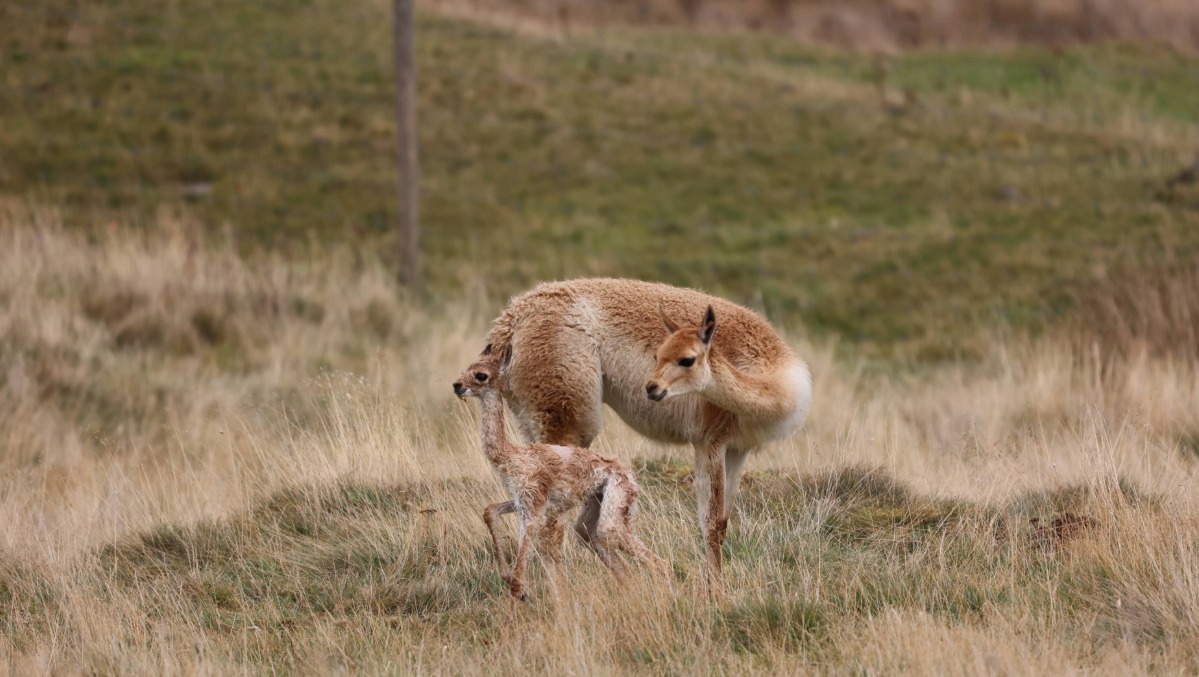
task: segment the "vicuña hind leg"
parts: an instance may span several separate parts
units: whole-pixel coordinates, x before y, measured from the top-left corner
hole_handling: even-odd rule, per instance
[[[548,316],[544,318],[532,318],[522,326],[514,341],[515,348],[511,363],[505,370],[508,402],[517,416],[522,434],[528,441],[579,447],[588,447],[598,434],[602,421],[602,374],[594,339],[583,332],[561,330],[562,317]]]
[[[732,448],[728,448],[725,455],[725,518],[731,518],[734,504],[739,488],[745,465],[750,455],[749,451]]]

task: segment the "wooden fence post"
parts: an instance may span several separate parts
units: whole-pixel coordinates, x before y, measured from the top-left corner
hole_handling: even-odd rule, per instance
[[[419,282],[420,264],[419,235],[419,169],[416,128],[416,84],[414,54],[413,0],[394,0],[394,48],[398,153],[397,177],[398,185],[398,249],[402,281],[407,287],[416,288]]]

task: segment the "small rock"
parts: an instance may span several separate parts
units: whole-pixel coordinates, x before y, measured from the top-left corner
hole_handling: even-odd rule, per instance
[[[194,198],[205,197],[210,196],[213,192],[213,185],[209,182],[194,182],[181,185],[181,190],[185,197]]]
[[[996,199],[1003,202],[1019,202],[1022,198],[1022,193],[1017,187],[1010,185],[1003,185],[996,192]]]

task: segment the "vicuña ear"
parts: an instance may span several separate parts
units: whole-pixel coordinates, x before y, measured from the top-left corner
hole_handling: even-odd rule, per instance
[[[679,330],[679,326],[666,315],[662,308],[661,303],[658,303],[658,312],[669,334],[672,334]]]
[[[492,344],[488,343],[484,348],[481,355],[486,356],[490,356],[492,353]]]
[[[716,321],[713,309],[709,304],[703,322],[699,331],[699,336],[703,343],[708,344],[714,331]]]

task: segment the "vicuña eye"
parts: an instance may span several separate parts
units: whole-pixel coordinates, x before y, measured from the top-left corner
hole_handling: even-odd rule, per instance
[[[682,367],[690,367],[694,365],[695,361],[695,357],[686,357],[678,360],[677,364]]]
[[[484,382],[488,379],[488,374],[481,372],[479,372],[474,375],[476,380],[481,383]]]

